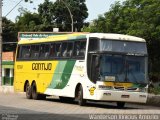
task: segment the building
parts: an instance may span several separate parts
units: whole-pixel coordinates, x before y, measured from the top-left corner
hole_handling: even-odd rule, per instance
[[[14,75],[14,52],[3,52],[2,55],[2,83],[0,84],[4,85],[11,86],[13,85]]]

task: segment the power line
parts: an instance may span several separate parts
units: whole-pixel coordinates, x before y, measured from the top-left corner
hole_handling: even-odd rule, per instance
[[[4,16],[7,17],[18,5],[24,0],[20,0],[11,10]]]

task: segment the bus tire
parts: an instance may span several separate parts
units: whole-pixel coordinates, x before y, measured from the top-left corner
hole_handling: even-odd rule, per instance
[[[31,86],[30,87],[29,82],[27,82],[25,86],[26,96],[27,99],[32,99],[32,95]]]
[[[83,89],[81,85],[80,86],[78,92],[78,97],[77,95],[78,103],[80,106],[84,106],[86,104],[86,100],[84,99],[83,98]]]
[[[32,97],[35,101],[36,100],[40,99],[40,94],[37,93],[37,87],[35,82],[34,82],[31,87],[32,93]]]
[[[122,108],[124,108],[125,104],[125,102],[117,102],[117,107],[121,109]]]

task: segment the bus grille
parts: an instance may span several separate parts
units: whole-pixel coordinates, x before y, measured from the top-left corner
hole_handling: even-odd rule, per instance
[[[125,91],[123,90],[132,91],[136,91],[138,89],[136,88],[131,88],[119,87],[114,87],[115,90]]]

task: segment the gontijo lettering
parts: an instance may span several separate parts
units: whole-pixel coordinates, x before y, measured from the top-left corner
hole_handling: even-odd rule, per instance
[[[32,70],[51,70],[52,68],[52,63],[32,63]]]

